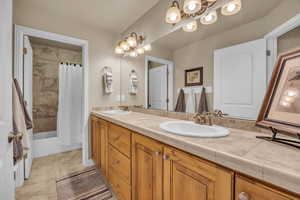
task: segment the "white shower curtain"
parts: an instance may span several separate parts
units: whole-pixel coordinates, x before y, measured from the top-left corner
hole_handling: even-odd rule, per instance
[[[59,138],[62,145],[69,145],[79,143],[82,141],[82,104],[83,70],[81,66],[77,64],[76,65],[72,64],[61,63],[59,67],[59,100],[58,104],[57,127],[57,133]]]

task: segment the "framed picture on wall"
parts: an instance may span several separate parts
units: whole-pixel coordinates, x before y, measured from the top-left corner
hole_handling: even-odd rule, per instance
[[[185,70],[185,85],[186,87],[191,86],[198,86],[203,85],[203,67],[199,67],[197,68],[196,68]]]
[[[279,131],[298,135],[300,139],[300,70],[300,49],[280,55],[272,75],[268,90],[265,97],[260,113],[257,120],[257,125],[268,128],[273,128]]]

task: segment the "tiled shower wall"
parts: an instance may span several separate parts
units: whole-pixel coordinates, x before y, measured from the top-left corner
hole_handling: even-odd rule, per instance
[[[33,132],[36,133],[42,132],[55,131],[57,127],[58,96],[58,86],[59,63],[61,62],[82,63],[82,55],[81,51],[69,50],[52,46],[37,44],[32,43],[33,53],[33,117],[34,127]]]

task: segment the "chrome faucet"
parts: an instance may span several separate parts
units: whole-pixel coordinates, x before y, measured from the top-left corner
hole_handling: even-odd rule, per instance
[[[227,115],[228,114],[224,114],[221,110],[214,110],[214,112],[210,112],[196,113],[194,117],[193,118],[195,123],[199,123],[197,124],[212,126],[213,124],[213,117],[220,118],[221,118]]]

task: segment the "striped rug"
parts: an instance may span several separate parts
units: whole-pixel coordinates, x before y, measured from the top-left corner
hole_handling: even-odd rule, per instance
[[[96,168],[92,167],[93,168],[88,168],[82,171],[73,173],[68,175],[69,176],[62,177],[56,180],[57,194],[57,199],[60,200],[115,200],[111,192],[104,182],[101,176]]]

